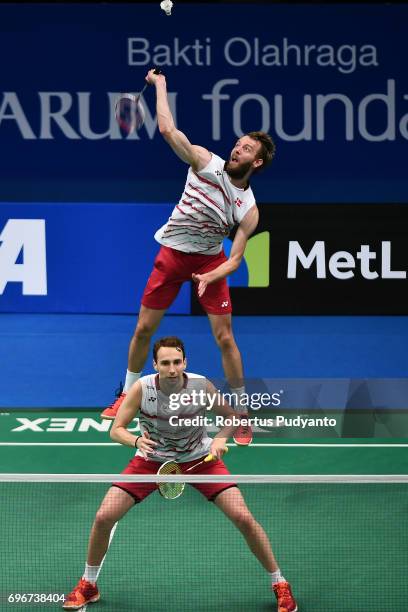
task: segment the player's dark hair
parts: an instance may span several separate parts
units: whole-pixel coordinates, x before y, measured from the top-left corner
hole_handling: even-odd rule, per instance
[[[276,146],[271,136],[265,132],[259,131],[254,131],[246,134],[247,136],[261,144],[260,157],[263,161],[263,163],[260,167],[255,169],[253,173],[261,171],[269,165],[272,161],[275,155],[276,150]]]
[[[157,356],[158,350],[162,347],[166,347],[175,348],[182,352],[183,360],[185,359],[185,351],[184,344],[180,338],[173,336],[165,337],[160,339],[156,341],[153,347],[153,359],[157,364]]]

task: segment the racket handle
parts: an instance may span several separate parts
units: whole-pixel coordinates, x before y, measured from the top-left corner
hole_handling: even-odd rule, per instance
[[[160,68],[155,67],[153,70],[154,74],[158,75],[160,74],[164,74]],[[139,99],[142,94],[143,94],[146,89],[148,85],[148,83],[146,83],[143,88],[140,94],[139,95]]]

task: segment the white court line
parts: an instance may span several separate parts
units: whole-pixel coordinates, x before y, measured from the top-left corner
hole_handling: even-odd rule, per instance
[[[0,442],[0,446],[123,446],[118,443],[108,443],[86,442]]]
[[[261,446],[270,447],[310,447],[317,448],[315,447],[330,448],[347,448],[351,447],[362,448],[366,447],[373,448],[381,448],[402,447],[400,448],[408,447],[408,442],[407,444],[403,443],[308,443],[261,443],[253,443],[249,446],[254,447],[263,447]]]
[[[408,448],[408,443],[323,443],[252,443],[249,447],[291,447],[332,448],[403,448]],[[118,443],[79,442],[0,442],[0,446],[69,446],[98,446],[102,447],[109,446],[123,446]],[[236,447],[237,445],[230,442],[227,446],[232,447]]]

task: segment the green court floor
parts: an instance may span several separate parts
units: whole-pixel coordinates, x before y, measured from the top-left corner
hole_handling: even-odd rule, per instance
[[[407,567],[408,534],[406,520],[408,498],[406,485],[248,484],[240,487],[251,510],[269,535],[276,555],[299,600],[299,610],[306,612],[359,612],[363,610],[405,612],[408,594]],[[95,611],[133,611],[165,612],[256,610],[263,611],[276,609],[269,588],[268,576],[249,551],[241,535],[213,504],[208,502],[195,490],[188,488],[181,498],[169,502],[154,492],[143,504],[135,506],[119,524],[98,582],[103,597],[99,603],[88,607]],[[2,522],[6,527],[1,536],[1,550],[7,552],[7,563],[2,564],[0,610],[28,610],[57,608],[60,604],[25,605],[8,604],[6,596],[11,593],[44,593],[61,594],[71,590],[83,571],[89,530],[96,510],[106,488],[104,484],[44,484],[8,483],[2,485]]]
[[[299,612],[384,612],[406,612],[408,597],[408,484],[324,484],[240,484],[249,508],[268,534],[282,570],[291,582],[299,604]],[[87,608],[93,612],[215,612],[239,610],[264,612],[276,610],[268,576],[248,549],[241,535],[213,504],[207,502],[193,487],[188,487],[179,499],[171,501],[161,498],[157,492],[131,510],[118,526],[98,582],[101,592],[101,601]],[[101,483],[4,483],[0,484],[1,517],[4,529],[0,531],[0,611],[30,611],[61,608],[61,602],[11,603],[7,600],[14,594],[51,594],[57,596],[69,592],[83,572],[89,531],[96,511],[108,485]],[[107,429],[109,425],[100,425],[94,412],[21,412],[0,415],[0,457],[3,473],[119,473],[133,454],[133,450],[112,444]],[[231,446],[225,461],[233,474],[408,474],[408,439],[285,439],[272,437],[255,439],[253,446],[246,448]]]

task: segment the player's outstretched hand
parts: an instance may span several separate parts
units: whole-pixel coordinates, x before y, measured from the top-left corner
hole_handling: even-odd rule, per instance
[[[198,296],[201,297],[204,293],[208,285],[208,284],[212,282],[212,279],[211,272],[203,274],[192,274],[192,278],[195,283],[198,283]]]

